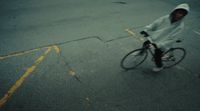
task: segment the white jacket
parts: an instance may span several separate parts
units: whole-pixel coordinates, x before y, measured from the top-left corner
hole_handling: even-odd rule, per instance
[[[183,29],[184,28],[184,24],[182,20],[176,21],[178,22],[171,23],[170,19],[170,15],[166,15],[164,16],[159,18],[152,23],[146,26],[144,30],[145,31],[150,35],[149,37],[150,41],[154,43],[160,48],[164,51],[167,49],[172,47],[175,42],[179,39],[177,36]],[[177,6],[172,12],[176,10],[177,9],[184,9],[189,12],[189,5],[184,3]]]

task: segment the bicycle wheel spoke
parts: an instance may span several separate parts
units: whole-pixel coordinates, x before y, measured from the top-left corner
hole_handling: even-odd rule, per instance
[[[185,56],[185,50],[182,48],[175,48],[172,50],[170,50],[166,52],[164,56],[168,57],[167,58],[163,58],[162,60],[165,67],[168,68],[173,66],[181,62]]]
[[[137,65],[135,64],[139,64],[137,63],[140,62],[142,58],[142,57],[138,55],[139,56],[135,55],[131,54],[133,55],[129,55],[125,61],[126,65],[125,63],[126,67],[131,67]]]
[[[138,66],[139,65],[145,60],[147,56],[147,52],[145,51],[142,53],[141,54],[142,49],[138,49],[136,50],[135,50],[129,53],[122,59],[121,63],[121,67],[125,69],[132,69]]]

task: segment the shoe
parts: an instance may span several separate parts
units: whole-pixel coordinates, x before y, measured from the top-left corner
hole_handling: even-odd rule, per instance
[[[159,72],[165,68],[163,67],[156,67],[154,68],[153,69],[154,72]]]

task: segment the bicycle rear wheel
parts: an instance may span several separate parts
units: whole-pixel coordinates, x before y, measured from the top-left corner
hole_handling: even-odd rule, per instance
[[[147,53],[146,49],[138,49],[134,50],[130,52],[123,57],[121,61],[121,64],[120,64],[123,69],[128,70],[136,68],[138,66],[144,62],[147,57],[148,53]]]
[[[185,57],[186,56],[186,52],[185,49],[181,48],[173,48],[171,49],[166,52],[165,52],[163,56],[170,56],[166,59],[163,59],[162,57],[162,61],[164,65],[164,68],[169,68],[174,66],[181,62]]]

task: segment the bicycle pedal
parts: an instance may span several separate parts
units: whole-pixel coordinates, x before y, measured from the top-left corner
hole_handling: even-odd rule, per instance
[[[168,56],[166,57],[162,57],[162,60],[165,61],[175,61],[175,57],[173,56]]]
[[[175,57],[171,57],[167,60],[172,61],[176,61]]]

